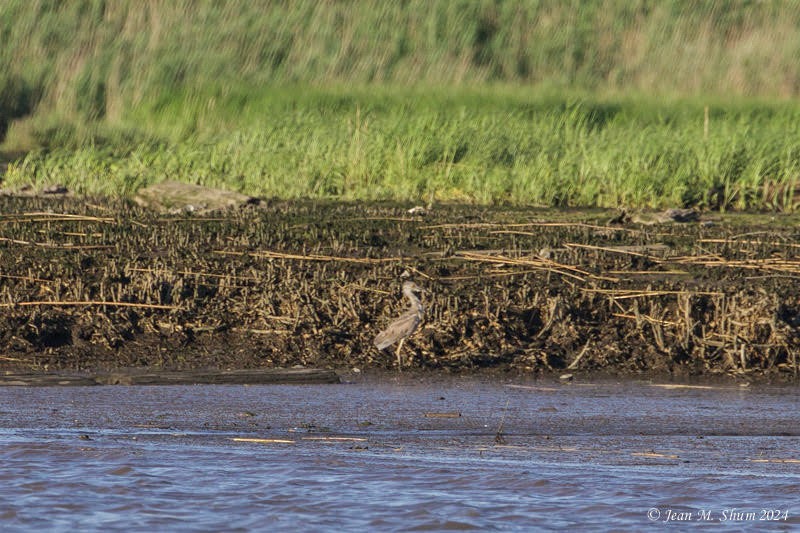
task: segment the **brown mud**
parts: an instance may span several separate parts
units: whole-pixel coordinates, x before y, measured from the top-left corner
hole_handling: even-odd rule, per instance
[[[760,376],[796,380],[800,342],[800,235],[796,217],[785,215],[705,215],[700,222],[665,224],[611,223],[616,213],[605,211],[577,212],[439,205],[424,216],[408,214],[406,205],[268,201],[215,215],[161,215],[119,200],[82,198],[0,197],[0,372],[93,372],[125,369],[156,370],[245,369],[309,366],[322,368],[375,370],[395,367],[395,354],[377,352],[371,341],[407,305],[400,298],[400,275],[407,269],[425,290],[426,320],[404,349],[409,370],[462,371],[487,368],[525,373],[654,374],[685,376]]]

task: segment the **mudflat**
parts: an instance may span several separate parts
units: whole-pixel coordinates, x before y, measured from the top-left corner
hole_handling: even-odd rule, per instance
[[[450,372],[490,369],[520,373],[657,374],[684,376],[759,376],[795,380],[800,346],[800,236],[795,215],[701,213],[676,223],[661,214],[622,216],[615,212],[443,205],[408,212],[412,205],[268,201],[210,214],[159,214],[123,200],[100,198],[0,197],[0,370],[6,373],[221,370],[303,367],[372,370],[396,368],[393,347],[381,353],[373,345],[374,336],[406,308],[399,291],[405,272],[424,289],[425,321],[403,345],[404,370]]]

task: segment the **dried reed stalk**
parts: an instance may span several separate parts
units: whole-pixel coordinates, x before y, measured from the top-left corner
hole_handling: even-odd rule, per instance
[[[229,274],[217,274],[184,270],[178,271],[167,272],[165,268],[164,270],[146,268],[130,267],[127,269],[131,272],[139,272],[155,274],[162,274],[167,273],[175,275],[209,277],[225,279],[243,280],[250,281],[260,281],[259,278],[252,276],[240,276]]]
[[[789,242],[767,241],[756,241],[750,240],[744,241],[740,240],[716,239],[707,238],[705,239],[698,239],[697,242],[702,243],[729,244],[731,245],[736,244],[749,244],[758,245],[781,246],[796,248],[800,248],[800,244]]]
[[[619,246],[615,247],[599,246],[574,243],[564,243],[564,247],[577,248],[615,253],[629,255],[651,259],[655,259],[657,258],[647,253],[643,253],[638,250],[654,250],[667,251],[671,250],[668,246],[661,244],[634,246]]]
[[[0,222],[42,222],[65,221],[116,223],[116,219],[109,217],[98,217],[86,215],[81,215],[62,213],[33,212],[10,215],[1,219]],[[33,218],[35,217],[43,217],[41,218]]]
[[[24,276],[20,276],[7,274],[0,274],[0,278],[13,279],[24,281],[36,282],[43,283],[52,283],[53,280]]]
[[[530,259],[512,258],[500,255],[493,255],[470,252],[456,252],[455,255],[466,260],[492,263],[509,264],[527,266],[539,270],[548,271],[572,278],[581,282],[585,282],[587,278],[599,279],[609,281],[618,281],[617,279],[597,276],[576,267],[561,264],[553,261],[541,259]]]
[[[303,255],[282,253],[269,251],[249,252],[240,252],[221,250],[214,250],[213,253],[224,255],[241,256],[246,255],[250,255],[254,257],[308,261],[315,261],[342,262],[366,264],[378,264],[403,261],[404,259],[400,257],[382,258],[355,258],[336,256],[331,256],[316,254]]]
[[[151,309],[170,310],[180,309],[180,306],[176,306],[125,302],[101,301],[30,301],[26,302],[6,303],[0,303],[0,307],[11,308],[15,307],[38,306],[53,306],[66,307],[95,306],[125,307]]]
[[[516,223],[512,224],[500,223],[451,223],[423,226],[418,229],[470,229],[493,228],[514,228],[537,227],[569,227],[595,229],[606,231],[618,231],[637,234],[642,232],[641,230],[619,227],[604,226],[584,223],[556,222],[531,222],[527,223]],[[504,233],[503,229],[492,233]],[[531,232],[530,235],[538,235]]]
[[[640,271],[618,270],[610,270],[606,273],[617,275],[644,275],[642,276],[651,275],[690,275],[690,272],[681,270],[667,270],[661,271],[657,270],[649,271]]]
[[[611,313],[614,317],[629,319],[637,321],[643,319],[649,323],[661,325],[666,326],[677,326],[680,324],[678,322],[668,321],[659,319],[640,313],[637,315],[631,315],[619,313]]]
[[[668,295],[696,295],[719,296],[724,296],[725,293],[709,291],[681,291],[659,290],[620,289],[579,288],[581,291],[586,292],[605,294],[616,300],[643,297],[650,297]]]
[[[83,245],[61,244],[57,244],[36,242],[26,241],[15,239],[0,237],[0,241],[23,245],[34,246],[45,248],[69,250],[71,251],[78,250],[103,249],[113,249],[115,246],[107,245]]]
[[[282,334],[290,334],[293,332],[291,330],[283,329],[259,329],[243,328],[233,327],[232,331],[259,335]]]

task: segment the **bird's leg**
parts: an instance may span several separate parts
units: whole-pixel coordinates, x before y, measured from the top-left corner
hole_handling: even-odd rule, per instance
[[[396,353],[396,355],[398,363],[398,369],[401,373],[402,369],[402,357],[401,352],[403,344],[405,340],[404,338],[399,341],[398,346]]]

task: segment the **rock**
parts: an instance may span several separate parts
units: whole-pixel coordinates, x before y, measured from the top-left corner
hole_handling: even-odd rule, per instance
[[[617,214],[608,221],[608,225],[615,225],[626,224],[631,222],[631,216],[622,208]]]
[[[700,213],[694,209],[678,209],[674,208],[672,209],[668,209],[662,214],[663,218],[678,222],[697,222],[700,218]]]
[[[199,214],[252,204],[257,204],[260,200],[237,192],[172,181],[166,181],[140,190],[133,199],[137,204],[144,207],[168,213],[195,213]]]
[[[42,190],[42,194],[47,195],[67,194],[69,192],[66,186],[59,184],[55,184],[44,187]]]
[[[700,212],[695,209],[684,209],[672,208],[660,213],[651,214],[645,213],[638,214],[632,217],[631,221],[635,223],[652,225],[653,224],[660,224],[677,222],[680,223],[695,222],[699,221],[701,216]]]

